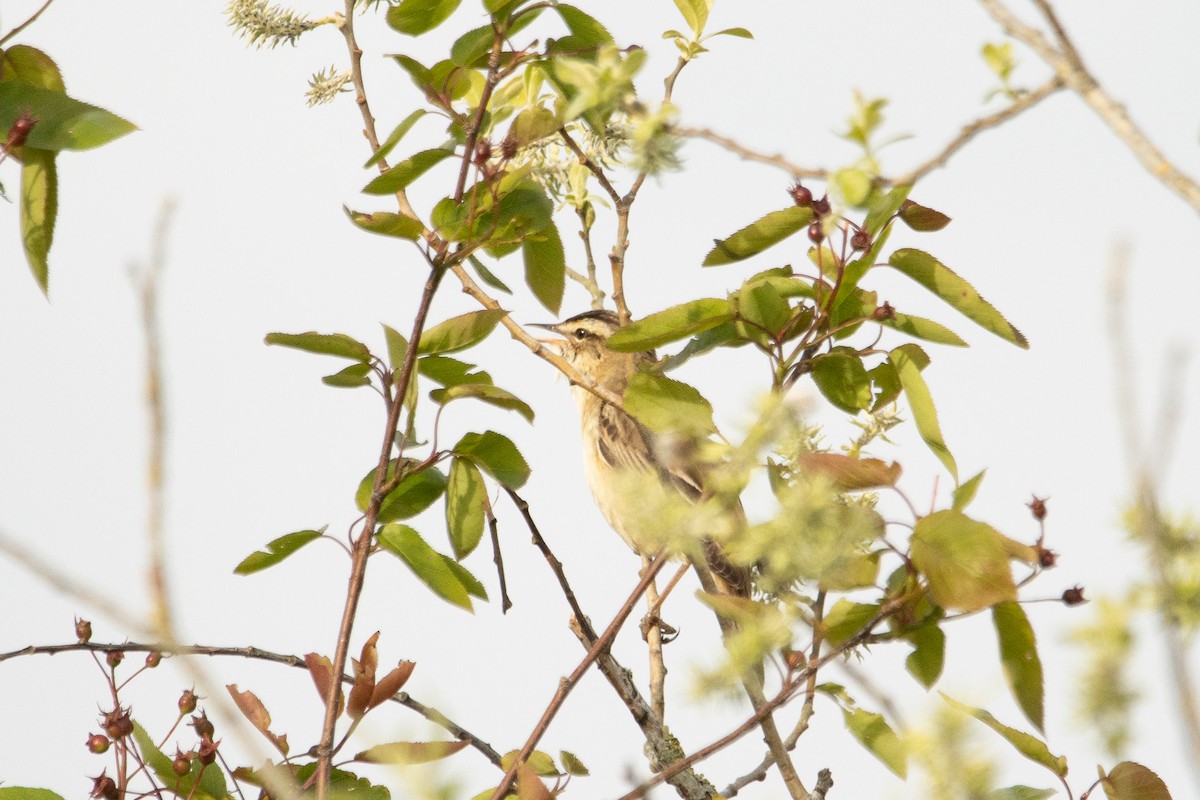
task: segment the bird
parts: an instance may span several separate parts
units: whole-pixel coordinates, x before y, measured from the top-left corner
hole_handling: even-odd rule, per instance
[[[608,523],[634,552],[643,555],[637,528],[639,515],[631,513],[638,499],[629,497],[628,480],[622,480],[622,473],[646,474],[695,503],[705,495],[704,476],[699,464],[674,448],[622,409],[598,397],[586,387],[573,382],[572,391],[580,416],[585,474],[594,499]],[[623,396],[631,376],[657,362],[653,351],[626,353],[608,349],[608,338],[621,327],[618,316],[609,310],[590,310],[557,323],[532,325],[552,332],[563,338],[540,341],[556,349],[577,372],[618,397]],[[710,574],[717,589],[723,594],[746,598],[751,596],[751,570],[732,561],[720,543],[708,537],[703,542],[703,563],[692,562],[704,583],[704,571]]]

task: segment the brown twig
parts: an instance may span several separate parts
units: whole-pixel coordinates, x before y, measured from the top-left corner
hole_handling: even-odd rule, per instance
[[[2,46],[39,18],[44,11],[51,5],[54,0],[46,0],[32,15],[23,22],[12,29],[0,39],[0,46]]]
[[[8,652],[0,652],[0,663],[15,658],[36,655],[53,655],[70,652],[106,653],[111,652],[154,652],[170,655],[226,656],[271,662],[307,671],[307,666],[302,656],[277,653],[253,646],[241,647],[128,642],[110,643],[91,642],[77,643],[70,644],[31,646]],[[453,721],[439,711],[418,701],[406,692],[399,692],[389,700],[410,709],[442,728],[459,740],[466,741],[496,766],[501,765],[501,755],[485,741]],[[353,684],[355,676],[343,674],[342,683]]]
[[[1169,189],[1185,200],[1194,209],[1200,213],[1200,184],[1174,166],[1134,122],[1123,107],[1103,89],[1085,66],[1048,0],[1037,0],[1037,5],[1055,33],[1058,43],[1057,48],[1038,30],[1024,23],[1000,0],[979,0],[982,7],[1009,35],[1025,44],[1047,63],[1066,86],[1078,94],[1081,98],[1122,141],[1149,172]]]
[[[781,154],[768,154],[753,150],[734,139],[719,134],[706,128],[677,127],[671,129],[674,134],[683,138],[700,139],[713,143],[745,160],[760,163],[780,169],[796,179],[807,178],[822,180],[828,179],[830,172],[824,169],[802,167],[790,161]]]
[[[649,585],[667,562],[665,554],[660,553],[646,570],[637,584],[611,622],[570,675],[560,681],[560,685],[527,740],[513,760],[512,765],[491,795],[491,800],[501,800],[513,786],[518,769],[524,764],[575,686],[598,657],[609,648],[616,635]]]
[[[490,501],[485,501],[484,508],[489,530],[493,551],[493,562],[496,568],[501,597],[501,605],[502,613],[507,613],[513,605],[508,593],[506,576],[499,539],[498,522]]]
[[[652,581],[646,590],[647,617],[643,631],[646,643],[649,669],[649,685],[652,709],[658,718],[665,720],[665,683],[667,671],[663,653],[663,630],[657,619],[657,611],[660,601],[656,583]],[[644,553],[641,557],[643,570],[649,568],[652,559]]]

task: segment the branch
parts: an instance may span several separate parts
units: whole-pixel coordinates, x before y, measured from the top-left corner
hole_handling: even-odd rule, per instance
[[[673,127],[672,132],[680,137],[707,140],[746,160],[772,166],[786,172],[795,179],[806,178],[825,180],[829,178],[829,171],[824,169],[801,167],[788,160],[781,154],[766,154],[750,149],[737,141],[706,128]]]
[[[127,642],[113,643],[84,642],[58,645],[32,646],[12,651],[0,653],[0,663],[18,657],[37,655],[54,655],[66,652],[154,652],[172,655],[230,656],[276,663],[306,671],[307,666],[302,656],[277,653],[252,646],[244,647]],[[441,727],[457,739],[466,741],[496,766],[501,766],[501,755],[486,742],[433,708],[418,701],[405,692],[398,692],[389,700],[417,712],[431,722]],[[343,674],[342,683],[353,684],[355,679],[352,675]]]
[[[0,40],[0,46],[3,45],[39,18],[42,13],[50,6],[53,0],[46,0],[30,17],[3,36]]]
[[[1035,0],[1058,38],[1059,47],[1052,45],[1041,32],[1023,22],[1000,0],[978,0],[984,9],[1009,35],[1025,44],[1046,62],[1063,82],[1078,95],[1125,144],[1146,169],[1159,181],[1182,198],[1194,209],[1200,213],[1200,184],[1176,168],[1133,121],[1122,106],[1102,89],[1094,77],[1087,69],[1047,0]]]

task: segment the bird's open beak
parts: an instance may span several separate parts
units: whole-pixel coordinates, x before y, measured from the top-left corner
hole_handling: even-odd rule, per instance
[[[526,327],[535,327],[544,329],[556,334],[556,338],[539,338],[536,340],[540,343],[557,350],[563,343],[563,337],[559,332],[557,323],[548,324],[540,323],[528,323]]]

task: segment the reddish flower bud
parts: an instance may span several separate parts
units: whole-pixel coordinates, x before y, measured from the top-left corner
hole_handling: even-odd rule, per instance
[[[1047,513],[1046,498],[1038,498],[1035,495],[1027,505],[1030,509],[1032,514],[1035,519],[1041,521],[1046,517]]]
[[[824,240],[825,236],[822,226],[820,222],[813,222],[808,229],[808,238],[815,244],[819,244]]]
[[[811,190],[805,187],[798,181],[788,189],[788,192],[797,206],[806,207],[812,206],[813,202],[813,196]]]
[[[807,662],[805,654],[799,651],[789,649],[785,651],[785,659],[789,672],[794,672],[804,668]]]
[[[111,740],[107,737],[101,734],[90,734],[86,742],[86,745],[90,752],[97,754],[105,753],[109,748],[111,744]]]
[[[872,243],[871,237],[864,230],[857,230],[851,235],[850,244],[851,248],[856,251],[863,251],[869,249]]]
[[[504,160],[510,160],[516,156],[519,150],[519,144],[515,138],[510,134],[501,142],[501,153]]]
[[[203,739],[211,739],[215,731],[214,727],[203,711],[199,716],[193,716],[191,719],[191,724],[197,735]]]
[[[177,752],[172,764],[172,770],[176,775],[181,777],[186,775],[190,772],[191,764],[191,754],[183,752],[177,748]]]
[[[1052,568],[1057,564],[1057,553],[1039,544],[1035,546],[1038,558],[1039,565],[1043,568],[1047,569]]]
[[[180,713],[184,715],[192,713],[196,709],[198,699],[191,688],[183,691],[177,703]]]
[[[831,209],[827,194],[821,198],[812,202],[812,208],[815,214],[819,217],[829,213]]]
[[[101,798],[104,800],[118,800],[119,794],[116,783],[103,772],[94,779],[93,788],[90,795],[91,798]]]
[[[101,720],[101,725],[110,739],[118,740],[133,733],[134,727],[129,710],[118,707],[112,711],[104,714]]]
[[[146,667],[153,669],[157,667],[161,662],[162,658],[162,654],[156,651],[152,651],[146,654],[145,663]]]
[[[882,305],[876,308],[872,313],[872,319],[878,321],[891,320],[895,318],[895,309],[886,300]]]
[[[476,165],[483,165],[492,157],[492,147],[489,141],[485,139],[480,139],[476,145],[474,156]]]
[[[90,639],[92,635],[92,627],[90,621],[80,618],[75,618],[75,633],[79,643],[87,643]]]
[[[10,152],[15,148],[24,145],[30,133],[33,129],[37,122],[27,110],[21,114],[11,125],[3,148],[5,152]]]
[[[106,662],[110,668],[115,668],[123,661],[125,656],[123,651],[117,650],[107,651],[106,658]]]
[[[214,742],[209,736],[203,736],[201,740],[200,745],[196,753],[196,757],[202,765],[207,766],[215,762],[220,742],[218,741]]]
[[[1073,606],[1082,604],[1087,602],[1084,596],[1084,590],[1082,586],[1077,585],[1064,591],[1061,598],[1063,603],[1068,606]]]

